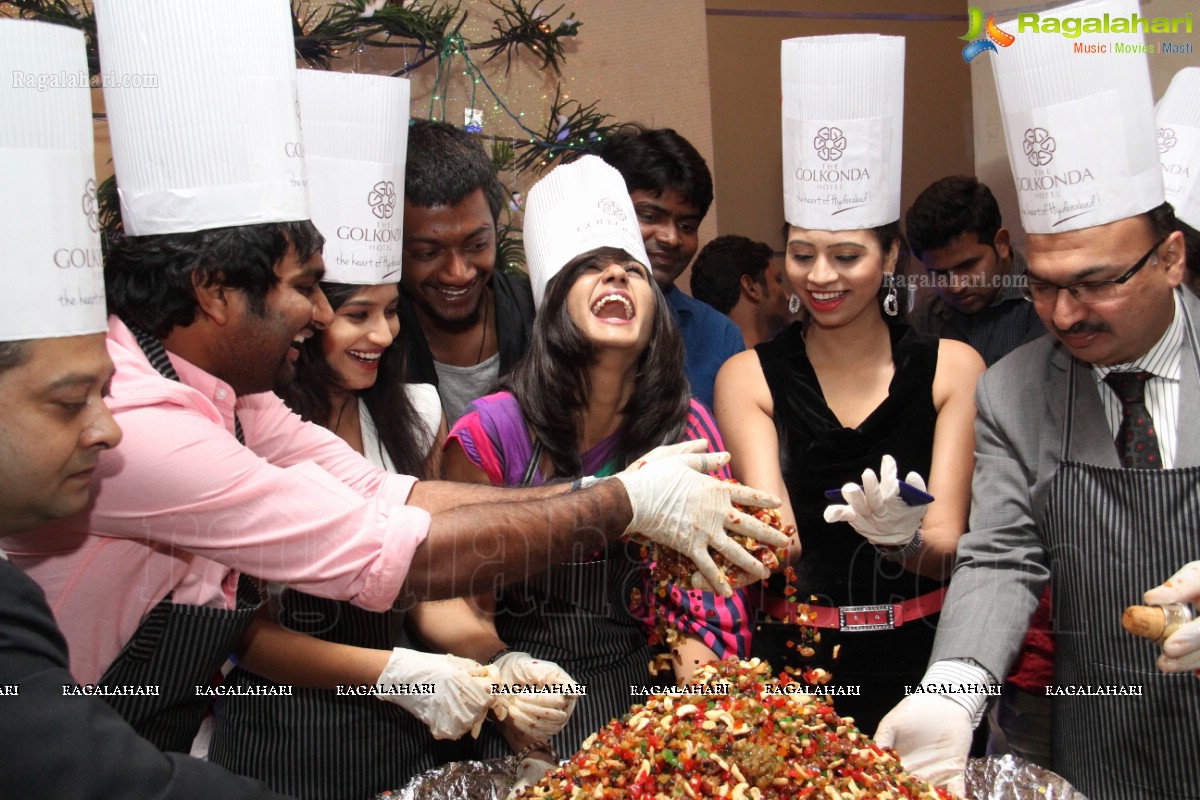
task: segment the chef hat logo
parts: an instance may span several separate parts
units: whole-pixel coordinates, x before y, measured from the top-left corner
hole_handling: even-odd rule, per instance
[[[373,214],[380,219],[390,219],[393,213],[396,202],[396,195],[393,182],[389,181],[378,181],[369,192],[368,202]]]
[[[1053,160],[1053,156],[1056,149],[1056,142],[1046,129],[1039,127],[1026,129],[1024,136],[1023,150],[1030,163],[1036,167],[1048,165]]]
[[[825,161],[835,161],[841,158],[847,146],[847,140],[840,128],[832,126],[820,128],[814,139],[813,145],[819,158]]]
[[[1175,132],[1170,128],[1157,128],[1157,144],[1160,154],[1164,154],[1174,147],[1177,142]]]
[[[97,190],[95,180],[89,179],[86,183],[81,201],[83,213],[87,219],[90,229],[94,232],[99,232]]]
[[[621,221],[625,221],[626,215],[616,202],[610,198],[605,198],[597,202],[597,206],[603,211]]]

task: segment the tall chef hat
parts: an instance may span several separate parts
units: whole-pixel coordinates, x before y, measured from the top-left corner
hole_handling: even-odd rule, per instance
[[[288,0],[97,0],[95,7],[102,70],[108,78],[104,90],[124,226],[130,235],[189,232],[222,227],[309,219],[296,95],[292,21]]]
[[[1200,67],[1188,67],[1178,72],[1156,107],[1157,140],[1163,174],[1165,197],[1173,206],[1177,217],[1195,229],[1200,229]]]
[[[1050,32],[1020,33],[1016,20],[999,26],[1017,38],[1004,52],[994,54],[993,65],[1010,165],[1014,175],[1023,228],[1030,233],[1059,233],[1104,224],[1143,213],[1164,202],[1163,183],[1153,125],[1153,103],[1146,55],[1135,52],[1092,56],[1075,51],[1088,45],[1142,48],[1142,33],[1083,33],[1074,39]],[[1045,26],[1047,18],[1128,18],[1139,11],[1137,0],[1089,0],[1050,9],[1039,16],[1039,24]]]
[[[298,90],[313,222],[326,239],[324,255],[326,281],[354,284],[397,283],[400,279],[402,243],[403,198],[410,90],[408,79],[302,69],[298,75]]]
[[[524,245],[535,305],[540,308],[548,282],[572,259],[599,247],[619,248],[650,269],[650,265],[632,202],[624,180],[618,171],[596,156],[585,156],[572,163],[558,166],[534,185],[529,191],[524,219]]]
[[[781,43],[784,211],[786,220],[794,226],[827,231],[871,228],[899,220],[900,210],[905,41],[902,37],[872,35],[842,35],[792,38]]]
[[[0,183],[0,273],[6,280],[7,290],[0,295],[0,342],[91,334],[107,329],[93,154],[94,142],[84,36],[80,31],[54,24],[0,18]]]

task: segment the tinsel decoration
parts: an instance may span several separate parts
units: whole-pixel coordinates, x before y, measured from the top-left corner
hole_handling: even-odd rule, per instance
[[[484,136],[492,141],[492,158],[498,172],[543,172],[559,161],[568,161],[594,149],[617,125],[607,123],[611,116],[597,111],[597,102],[586,104],[563,98],[560,84],[542,129],[535,130],[525,125],[523,115],[512,111],[471,58],[471,53],[485,53],[484,64],[504,56],[506,77],[523,51],[536,60],[540,70],[560,75],[565,57],[563,39],[577,35],[582,24],[573,15],[555,23],[563,7],[545,13],[535,0],[530,8],[524,0],[488,0],[497,13],[487,41],[469,42],[461,33],[469,15],[459,0],[345,0],[327,5],[291,0],[296,57],[312,68],[332,69],[335,60],[363,52],[364,47],[407,48],[413,51],[393,77],[405,76],[436,59],[437,73],[428,115],[432,119],[449,120],[446,100],[455,64],[460,58],[471,88],[467,108],[477,108],[476,89],[481,83],[499,107],[524,134],[518,138]],[[0,0],[0,14],[61,24],[83,30],[87,39],[89,73],[95,78],[100,72],[94,11],[87,0]],[[521,268],[524,262],[518,227],[512,224],[522,205],[520,193],[508,187],[507,222],[499,226],[498,262],[506,268]],[[99,186],[100,213],[107,245],[122,235],[115,183],[111,177]]]
[[[518,172],[529,170],[542,172],[551,167],[558,161],[569,161],[585,153],[593,151],[619,125],[607,122],[612,116],[597,111],[598,101],[585,105],[575,100],[563,100],[559,86],[547,116],[546,123],[541,131],[530,131],[533,135],[527,140],[515,143],[519,153],[515,156],[513,167]]]

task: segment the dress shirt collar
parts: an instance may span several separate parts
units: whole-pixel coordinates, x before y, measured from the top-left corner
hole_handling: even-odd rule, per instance
[[[230,385],[219,379],[175,353],[168,350],[168,356],[180,379],[181,383],[199,392],[221,410],[224,415],[231,419],[236,401],[236,394]],[[109,338],[136,354],[140,355],[148,363],[135,336],[119,318],[114,315],[109,318]]]

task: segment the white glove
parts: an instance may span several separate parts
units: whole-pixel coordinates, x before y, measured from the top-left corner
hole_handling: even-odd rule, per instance
[[[625,471],[614,476],[625,487],[634,513],[625,533],[637,533],[653,542],[681,553],[695,564],[706,582],[728,597],[733,590],[708,553],[709,548],[722,553],[730,562],[751,575],[766,578],[769,573],[762,563],[726,535],[725,528],[770,546],[781,547],[788,544],[788,537],[748,514],[732,507],[734,501],[744,505],[769,508],[777,507],[781,501],[768,493],[738,484],[722,481],[704,474],[718,469],[728,461],[728,453],[706,453],[707,441],[698,440],[652,451]]]
[[[882,747],[892,747],[897,751],[905,768],[917,776],[946,787],[960,796],[965,794],[964,772],[973,734],[972,720],[966,709],[949,699],[933,694],[916,694],[906,697],[882,719],[874,737],[876,743]]]
[[[493,697],[497,717],[502,720],[507,718],[519,731],[539,742],[545,742],[560,731],[569,719],[577,701],[576,694],[501,694]],[[507,652],[492,664],[499,671],[499,683],[542,686],[559,685],[575,685],[575,680],[555,663],[536,659],[526,652]]]
[[[879,479],[870,468],[862,472],[862,487],[849,483],[843,486],[842,493],[847,505],[834,505],[825,508],[824,517],[828,523],[843,521],[848,523],[861,535],[879,547],[894,547],[906,545],[913,540],[926,512],[926,505],[910,506],[900,497],[896,462],[891,455],[883,455]],[[909,472],[905,481],[921,491],[927,490],[924,481],[918,473]]]
[[[547,761],[532,756],[524,759],[517,765],[516,777],[505,800],[515,800],[523,790],[538,783],[550,770],[555,769],[556,765]]]
[[[1200,670],[1200,618],[1196,618],[1177,629],[1164,643],[1157,664],[1161,671],[1171,673]],[[1148,591],[1144,595],[1144,602],[1151,605],[1163,605],[1173,603],[1192,603],[1200,601],[1200,561],[1194,561],[1187,564],[1162,585]]]
[[[495,698],[490,692],[491,684],[497,681],[498,672],[473,660],[446,654],[436,654],[396,647],[377,683],[388,686],[433,684],[433,694],[414,693],[376,694],[377,698],[399,705],[424,723],[436,739],[457,739],[469,730],[476,737]]]

